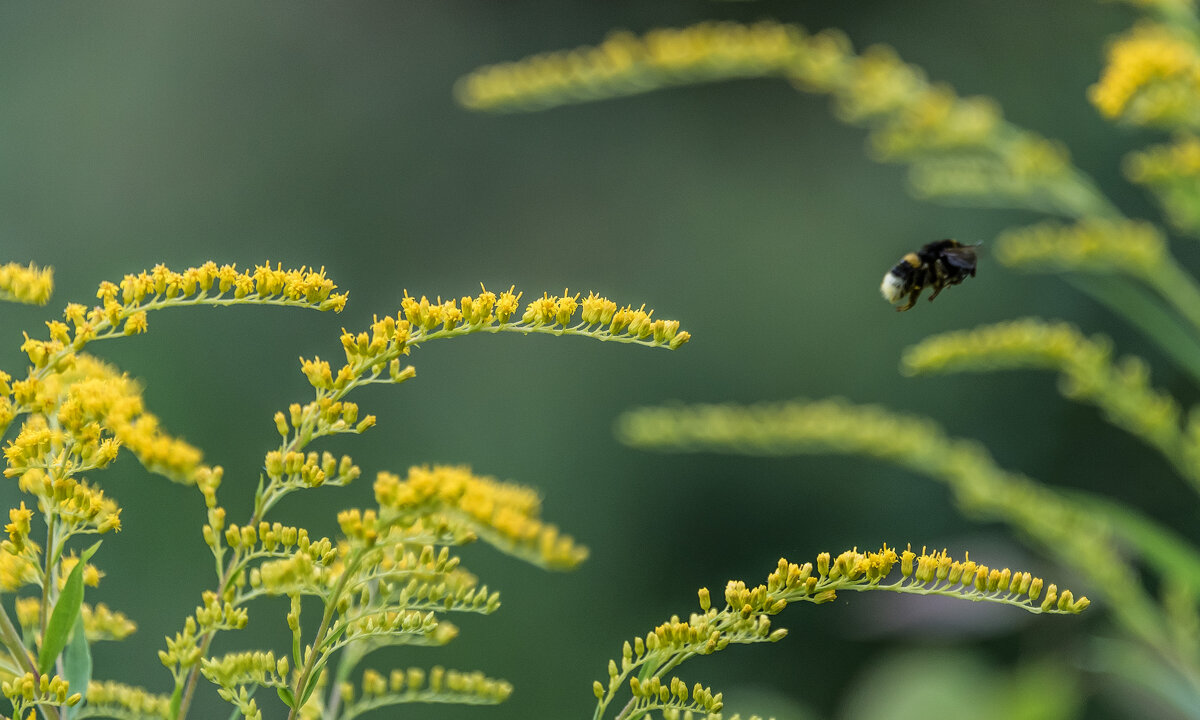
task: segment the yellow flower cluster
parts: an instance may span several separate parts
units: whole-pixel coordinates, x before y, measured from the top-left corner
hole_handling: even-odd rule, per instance
[[[119,443],[101,437],[100,424],[88,423],[82,427],[51,428],[43,414],[34,414],[24,423],[19,433],[3,448],[7,466],[3,474],[7,477],[20,477],[35,474],[24,483],[33,486],[55,480],[45,476],[48,471],[59,477],[105,466],[115,458]]]
[[[39,578],[38,567],[31,557],[32,553],[16,553],[4,546],[0,551],[0,590],[12,592],[28,584],[37,582]]]
[[[72,474],[105,466],[115,458],[119,444],[129,449],[147,469],[184,484],[194,483],[198,473],[213,471],[201,465],[202,455],[197,448],[162,431],[157,418],[145,409],[140,385],[111,366],[89,355],[80,353],[62,357],[59,369],[12,383],[12,395],[20,410],[53,415],[62,431],[49,431],[41,415],[33,415],[5,451],[9,466],[5,472],[9,477],[24,472],[30,467],[45,467],[44,461],[51,460],[60,474]],[[65,444],[70,454],[60,459],[51,452]]]
[[[1190,133],[1180,135],[1172,144],[1154,146],[1130,156],[1126,167],[1128,176],[1135,182],[1149,184],[1184,176],[1189,177],[1200,176],[1200,138]]]
[[[423,295],[419,301],[405,293],[401,311],[396,317],[375,318],[369,332],[343,332],[341,339],[347,363],[335,372],[329,363],[318,358],[301,360],[303,372],[316,389],[343,394],[359,382],[373,382],[387,369],[391,382],[403,382],[416,374],[412,368],[400,366],[399,356],[407,354],[410,346],[428,340],[479,332],[537,332],[561,335],[581,335],[604,341],[609,340],[675,348],[687,342],[690,335],[680,330],[678,321],[654,320],[651,311],[618,306],[606,298],[592,294],[580,301],[578,295],[545,296],[529,303],[519,321],[513,320],[520,307],[521,294],[512,289],[498,295],[484,289],[477,297],[464,296],[458,304],[452,300],[432,302]],[[293,407],[291,421],[293,427],[301,428],[308,413],[298,415]],[[360,432],[375,421],[369,416],[355,430]],[[276,417],[277,426],[284,432],[283,418]],[[342,418],[346,426],[353,425],[353,421]],[[329,418],[327,422],[336,423],[336,418]],[[581,319],[575,321],[577,310]]]
[[[53,270],[49,268],[40,268],[32,263],[27,266],[23,266],[17,263],[0,264],[0,300],[4,300],[28,304],[43,305],[47,303],[53,291]]]
[[[412,550],[412,542],[406,533],[401,533],[402,540],[385,551],[375,564],[369,582],[385,581],[378,591],[378,595],[390,597],[399,606],[412,609],[471,611],[487,614],[495,611],[500,605],[499,592],[489,592],[487,585],[479,586],[475,575],[458,569],[460,558],[451,555],[448,546],[437,550],[431,544],[421,547],[419,553]]]
[[[914,194],[922,198],[966,197],[983,204],[1011,204],[1040,211],[1073,215],[1092,214],[1111,214],[1107,201],[1081,176],[1074,171],[1067,149],[1063,144],[1027,133],[1008,140],[992,154],[988,152],[963,152],[940,156],[935,153],[919,156],[910,169],[909,180]]]
[[[873,47],[856,56],[846,36],[833,30],[810,35],[798,26],[763,21],[751,26],[728,23],[705,23],[681,29],[653,30],[640,39],[625,32],[613,34],[600,46],[534,56],[521,61],[481,68],[460,80],[455,90],[462,105],[475,110],[529,110],[650,91],[669,86],[748,76],[780,76],[804,91],[832,94],[840,119],[872,128],[871,147],[880,160],[912,163],[910,178],[916,191],[923,196],[982,197],[1023,207],[1074,214],[1109,213],[1112,209],[1090,182],[1073,168],[1065,147],[1005,122],[995,102],[986,98],[960,98],[947,86],[930,84],[920,70],[903,62],[889,48]]]
[[[349,720],[371,710],[401,703],[426,702],[449,702],[469,704],[496,704],[504,701],[511,695],[513,687],[508,682],[490,678],[479,672],[468,673],[436,666],[427,671],[421,668],[393,669],[387,677],[372,669],[364,670],[361,683],[361,695],[357,695],[355,686],[347,681],[341,685],[341,697],[348,705],[339,717]]]
[[[144,306],[182,300],[213,302],[221,300],[228,304],[227,293],[234,301],[251,299],[274,304],[296,304],[340,312],[344,307],[347,295],[333,293],[337,286],[324,275],[324,268],[315,271],[306,267],[284,270],[281,265],[271,268],[269,263],[256,267],[251,271],[238,271],[235,265],[218,266],[211,261],[178,273],[160,264],[148,272],[125,276],[119,285],[103,282],[96,296],[106,304],[115,299],[119,290],[121,304],[127,308]]]
[[[1068,323],[1050,323],[1037,319],[1023,319],[933,336],[906,350],[901,364],[906,374],[1026,368],[1046,368],[1058,371],[1061,377],[1060,390],[1068,398],[1095,404],[1103,410],[1108,420],[1162,451],[1188,479],[1200,487],[1200,448],[1186,440],[1180,425],[1182,412],[1172,395],[1156,390],[1150,384],[1148,367],[1138,358],[1129,356],[1114,363],[1111,341],[1101,336],[1088,339]]]
[[[380,472],[373,487],[382,518],[388,518],[393,523],[408,523],[418,518],[442,516],[453,522],[466,522],[473,531],[503,551],[520,556],[545,567],[563,569],[575,567],[586,558],[588,550],[540,519],[540,501],[536,493],[524,487],[473,474],[465,467],[436,466],[432,467],[412,467],[404,481],[394,474]]]
[[[633,698],[629,706],[640,713],[661,706],[675,710],[714,713],[721,709],[722,695],[698,684],[690,691],[677,677],[663,683],[661,673],[696,655],[706,655],[725,649],[728,645],[778,641],[787,634],[785,629],[772,629],[770,616],[778,614],[792,601],[806,601],[818,604],[833,601],[840,590],[868,591],[875,590],[924,595],[940,595],[1012,605],[1036,613],[1076,614],[1091,605],[1086,596],[1076,599],[1070,591],[1062,591],[1025,572],[992,569],[969,560],[956,562],[945,551],[930,553],[898,552],[885,546],[877,552],[860,553],[855,548],[835,556],[822,552],[814,563],[798,565],[781,558],[765,583],[750,588],[744,581],[730,580],[725,587],[725,609],[713,609],[708,588],[699,589],[700,612],[683,621],[676,615],[644,636],[623,644],[620,663],[609,661],[607,685],[597,680],[592,687],[599,704],[596,715],[600,717],[627,677]],[[889,577],[898,566],[901,576],[893,581]]]
[[[251,651],[230,653],[220,658],[207,658],[201,661],[201,672],[225,691],[241,685],[250,686],[275,686],[282,687],[289,671],[289,662],[287,657],[280,657],[277,661],[272,652]]]
[[[1169,218],[1174,225],[1193,234],[1200,233],[1200,137],[1185,133],[1170,144],[1150,147],[1144,151],[1133,153],[1127,157],[1125,167],[1126,174],[1131,181],[1147,186],[1154,192]]]
[[[89,709],[100,715],[109,715],[115,717],[126,717],[130,715],[141,718],[147,717],[167,720],[172,717],[169,697],[150,693],[142,689],[110,681],[101,682],[93,681],[88,686],[86,699]]]
[[[340,460],[329,452],[315,453],[269,451],[266,456],[265,465],[267,476],[281,485],[293,485],[297,487],[318,487],[328,483],[335,486],[345,485],[358,477],[361,472],[349,456],[343,455]],[[353,424],[357,414],[357,406],[352,403],[324,402],[329,407],[317,413],[329,427],[329,432],[336,432]],[[329,417],[338,418],[329,423]]]
[[[406,321],[401,333],[411,327],[414,332],[403,340],[413,344],[432,337],[445,336],[455,332],[490,331],[548,332],[555,334],[581,334],[600,340],[611,340],[657,346],[664,345],[674,350],[689,340],[691,335],[680,330],[678,321],[652,319],[653,310],[634,309],[630,306],[619,308],[615,302],[591,292],[582,302],[578,294],[570,295],[565,290],[562,296],[544,294],[528,303],[519,321],[513,322],[522,294],[511,288],[498,296],[485,289],[478,297],[462,297],[460,307],[452,300],[431,302],[423,295],[419,301],[405,294],[402,303],[402,312]],[[349,353],[348,341],[344,335],[343,343]]]
[[[1090,88],[1089,95],[1092,102],[1106,117],[1119,118],[1135,124],[1174,127],[1200,127],[1200,49],[1193,38],[1164,24],[1143,22],[1135,26],[1112,43],[1108,51],[1108,63],[1099,82]]]
[[[110,641],[121,641],[136,632],[137,625],[124,614],[113,610],[103,603],[93,606],[88,603],[82,603],[81,610],[86,636],[89,642]],[[15,602],[15,611],[19,626],[33,637],[40,634],[41,602],[39,597],[18,598]]]
[[[889,47],[876,46],[866,49],[851,65],[844,85],[835,88],[838,116],[848,123],[882,122],[871,138],[873,148],[882,160],[912,159],[926,152],[995,147],[999,141],[998,134],[1005,128],[999,107],[992,99],[983,97],[960,99],[949,86],[929,84],[920,70],[903,62]]]
[[[79,562],[80,558],[73,553],[63,556],[60,561],[57,582],[58,589],[61,591],[65,585],[68,577]],[[84,586],[97,587],[104,574],[92,564],[86,564],[81,573]]]
[[[1098,273],[1116,272],[1153,280],[1162,269],[1167,256],[1166,240],[1154,224],[1141,221],[1088,218],[1071,225],[1050,221],[1027,227],[1007,230],[998,237],[995,251],[997,259],[1005,265],[1031,271],[1078,271]]]
[[[390,642],[400,643],[406,641],[405,635],[417,638],[434,637],[441,622],[433,611],[423,611],[399,609],[373,613],[365,613],[360,617],[349,620],[340,626],[344,628],[344,636],[340,642],[347,643],[365,640],[369,638],[388,638]]]
[[[722,613],[707,608],[702,614],[693,614],[686,621],[674,616],[642,637],[635,637],[633,643],[624,642],[620,666],[614,659],[608,662],[608,683],[594,682],[592,691],[603,706],[607,706],[628,677],[634,697],[634,704],[649,708],[660,699],[661,678],[655,670],[672,666],[680,660],[699,654],[709,654],[722,650],[730,644],[776,641],[787,635],[785,630],[772,630],[770,618],[760,612],[739,610]],[[712,695],[706,688],[701,688],[697,700],[721,704],[721,694]],[[677,686],[672,682],[668,687],[669,691]],[[639,675],[648,680],[637,681]]]
[[[249,579],[251,587],[273,594],[292,594],[298,592],[323,595],[336,584],[339,574],[332,566],[338,558],[339,552],[326,537],[310,544],[298,546],[296,551],[286,558],[266,562],[250,571]],[[232,535],[227,531],[227,539]]]
[[[642,682],[636,677],[630,677],[631,694],[638,700],[649,701],[655,709],[672,709],[681,711],[685,708],[713,715],[720,713],[724,706],[722,693],[713,693],[711,687],[705,687],[697,682],[690,692],[687,683],[673,676],[668,683],[664,683],[656,676]]]
[[[402,588],[397,595],[396,601],[406,607],[442,610],[468,611],[489,614],[498,609],[500,605],[499,592],[489,592],[487,585],[475,587],[473,582],[465,582],[462,573],[448,576],[438,584],[410,581],[409,585]]]
[[[307,553],[313,546],[306,529],[293,526],[286,526],[278,522],[272,523],[260,522],[257,528],[232,524],[225,528],[223,509],[218,508],[219,512],[210,513],[210,523],[205,531],[206,538],[224,530],[224,537],[228,546],[237,550],[248,552],[253,551],[261,542],[261,549],[267,553],[290,553],[295,547]],[[327,548],[328,540],[321,540],[321,555]]]
[[[16,553],[24,549],[28,536],[31,531],[31,524],[33,511],[25,507],[23,500],[18,508],[9,509],[10,523],[4,528],[9,537],[9,542]]]
[[[995,569],[967,559],[961,562],[953,560],[946,551],[928,553],[923,549],[919,555],[908,548],[897,556],[894,551],[885,547],[878,553],[863,553],[853,550],[840,554],[824,574],[833,584],[843,577],[847,583],[841,587],[847,589],[862,589],[862,580],[883,590],[921,594],[942,594],[974,600],[983,599],[1019,606],[1034,612],[1078,614],[1089,606],[1090,602],[1085,596],[1075,599],[1070,590],[1059,591],[1055,584],[1044,585],[1044,581],[1027,572]],[[901,569],[901,578],[892,584],[882,584],[898,559]],[[818,567],[829,563],[828,555],[818,556]],[[782,574],[786,561],[781,560],[777,573]]]
[[[39,704],[76,706],[82,698],[82,694],[78,693],[69,694],[69,684],[59,676],[45,674],[37,677],[31,672],[27,672],[1,684],[0,691],[14,704],[14,715],[26,706]]]
[[[803,49],[803,32],[797,27],[764,22],[749,27],[732,23],[703,23],[689,28],[653,30],[641,39],[627,32],[614,32],[598,46],[537,55],[522,61],[482,68],[459,80],[455,88],[456,97],[464,106],[477,110],[530,109],[644,92],[648,85],[657,86],[778,73],[792,63]]]
[[[28,339],[21,349],[28,354],[36,369],[56,368],[93,340],[145,332],[147,328],[147,312],[163,308],[192,305],[267,304],[303,307],[341,312],[348,296],[331,292],[337,287],[321,271],[272,269],[269,265],[259,266],[252,272],[239,272],[233,265],[220,266],[210,262],[178,273],[160,265],[149,272],[126,276],[120,283],[102,282],[96,294],[101,304],[89,309],[82,304],[71,303],[63,310],[66,322],[54,321],[49,323],[51,340]]]
[[[821,452],[863,455],[894,463],[948,484],[960,508],[977,517],[1002,519],[1030,536],[1055,556],[1087,577],[1093,586],[1104,588],[1116,615],[1135,623],[1153,612],[1151,599],[1128,579],[1137,574],[1115,549],[1109,524],[1091,508],[1078,505],[1026,477],[1001,470],[980,443],[948,437],[940,427],[925,418],[895,414],[876,406],[858,406],[835,399],[813,402],[798,401],[746,407],[714,405],[640,409],[626,414],[618,422],[618,436],[625,442],[642,448],[727,452],[755,455],[792,455]]]
[[[777,614],[791,601],[804,600],[820,604],[834,600],[838,590],[881,590],[913,594],[940,594],[974,600],[985,600],[1018,606],[1033,612],[1080,613],[1091,603],[1085,596],[1076,600],[1069,590],[1059,591],[1054,584],[1047,586],[1043,597],[1044,581],[1025,572],[993,569],[970,560],[956,561],[944,551],[918,554],[908,548],[900,554],[885,545],[880,551],[863,553],[854,548],[835,557],[826,552],[818,555],[815,567],[812,563],[798,565],[781,558],[765,584],[749,588],[741,581],[729,581],[725,591],[727,611],[739,613],[744,617],[759,613]],[[702,611],[710,612],[708,590],[703,588],[700,593]],[[898,564],[902,575],[893,582],[885,582]]]
[[[169,669],[177,665],[186,668],[192,667],[201,661],[200,635],[223,629],[242,629],[248,621],[248,611],[244,608],[238,607],[227,601],[222,602],[214,592],[205,591],[202,596],[203,606],[196,607],[193,615],[186,618],[183,630],[166,639],[167,651],[159,650],[159,658],[163,665]]]
[[[70,476],[54,478],[40,468],[28,469],[21,475],[19,486],[22,491],[35,495],[44,508],[53,512],[59,520],[65,522],[64,529],[70,532],[90,532],[103,533],[121,529],[120,509],[114,500],[106,496],[103,491],[84,480],[77,480]]]

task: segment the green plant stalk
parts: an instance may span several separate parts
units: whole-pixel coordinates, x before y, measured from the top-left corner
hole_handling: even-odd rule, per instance
[[[1148,283],[1167,300],[1176,311],[1191,324],[1193,331],[1200,335],[1200,287],[1197,286],[1195,278],[1182,268],[1174,258],[1168,255],[1157,272],[1147,279]]]
[[[191,704],[200,673],[200,664],[196,663],[188,672],[185,688],[176,718],[176,720],[184,720]],[[216,593],[218,597],[224,597],[231,581],[242,566],[244,551],[235,549],[224,572],[220,577]],[[208,631],[201,637],[200,652],[200,658],[207,657],[208,651],[215,636],[216,631]],[[256,509],[252,516],[248,526],[256,528],[262,518]]]
[[[287,720],[295,720],[301,707],[307,699],[305,690],[310,678],[321,658],[322,653],[320,649],[323,644],[340,597],[347,583],[358,567],[366,553],[366,550],[359,550],[347,565],[328,601],[325,605],[321,623],[311,645],[312,650],[300,673],[295,686],[296,705],[290,709]]]
[[[256,492],[255,506],[247,526],[256,528],[271,507],[289,492],[285,489],[278,489],[273,481],[260,492]],[[219,578],[217,593],[218,597],[224,597],[231,581],[243,567],[248,553],[239,549],[235,549]],[[189,670],[184,691],[176,720],[185,720],[198,683],[200,666],[198,663]],[[311,418],[306,417],[301,428],[296,428],[296,436],[279,448],[283,453],[302,450],[313,438],[311,430]],[[206,657],[216,632],[210,631],[201,636],[201,658]],[[351,388],[346,388],[344,392],[336,394],[338,399],[348,393]],[[323,395],[325,391],[318,391],[318,401]]]
[[[1200,387],[1200,341],[1182,324],[1182,319],[1165,308],[1158,299],[1139,284],[1121,276],[1107,275],[1101,278],[1080,274],[1063,274],[1064,280],[1077,290],[1105,306],[1156,343],[1177,367],[1188,374],[1196,385]]]

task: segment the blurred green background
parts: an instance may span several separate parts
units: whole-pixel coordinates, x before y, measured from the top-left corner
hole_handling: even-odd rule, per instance
[[[147,402],[166,424],[227,469],[221,496],[233,519],[246,515],[264,452],[278,443],[271,414],[311,395],[296,356],[341,356],[337,333],[398,309],[402,292],[450,297],[516,284],[527,293],[592,290],[682,321],[694,340],[677,353],[545,337],[487,336],[431,344],[413,354],[417,380],[355,398],[380,424],[368,435],[324,446],[352,454],[367,476],[355,487],[308,492],[279,508],[275,518],[332,534],[336,509],[370,503],[373,473],[431,462],[470,464],[479,472],[536,486],[544,495],[546,516],[593,549],[592,559],[572,575],[545,574],[478,546],[465,550],[466,564],[502,593],[503,608],[490,618],[461,617],[462,636],[447,648],[382,652],[369,666],[445,664],[510,679],[517,692],[500,708],[412,707],[407,716],[454,718],[586,717],[594,704],[590,689],[625,640],[695,606],[695,589],[739,578],[759,583],[781,555],[802,563],[821,551],[912,542],[1036,572],[1095,596],[1026,548],[1004,527],[959,518],[941,486],[890,467],[847,458],[758,459],[646,455],[613,441],[612,420],[627,407],[673,400],[743,402],[836,395],[931,415],[955,434],[984,440],[1001,464],[1058,486],[1091,488],[1125,500],[1184,532],[1195,525],[1195,501],[1161,460],[1084,408],[1060,400],[1050,376],[1032,373],[904,379],[896,372],[900,350],[928,334],[1034,313],[1112,334],[1120,351],[1149,353],[1142,339],[1055,278],[1013,275],[983,256],[978,277],[901,316],[878,297],[879,280],[900,255],[936,238],[988,241],[1006,227],[1034,220],[1032,213],[937,207],[907,197],[902,167],[876,165],[865,157],[862,131],[835,122],[825,98],[801,94],[777,79],[731,82],[525,115],[475,115],[455,106],[453,81],[478,65],[599,41],[612,28],[644,30],[711,19],[774,19],[845,30],[858,48],[884,42],[963,94],[992,94],[1017,124],[1061,140],[1125,212],[1157,218],[1144,197],[1120,178],[1120,157],[1148,137],[1104,124],[1086,102],[1085,89],[1099,75],[1106,38],[1135,20],[1126,6],[1080,0],[975,2],[817,2],[29,3],[0,6],[0,259],[54,265],[58,290],[48,309],[4,306],[0,324],[0,367],[19,372],[21,330],[36,334],[66,301],[93,302],[96,283],[163,263],[178,269],[205,261],[323,266],[352,299],[342,316],[267,308],[176,311],[153,315],[150,334],[94,349],[146,383]],[[792,635],[775,645],[736,648],[685,667],[681,675],[726,690],[727,708],[788,718],[908,717],[897,703],[915,687],[899,672],[985,693],[1042,676],[1069,677],[1091,634],[1105,632],[1102,606],[1080,618],[1048,618],[952,601],[854,595],[827,607],[792,607],[778,620]],[[150,476],[128,460],[96,478],[123,505],[124,530],[97,557],[108,578],[92,596],[132,615],[141,626],[132,641],[96,647],[97,675],[166,691],[170,680],[154,655],[213,581],[198,494]],[[217,651],[284,643],[286,601],[253,606],[249,630],[222,638]],[[1122,717],[1119,695],[1103,675],[1084,674],[1079,683],[1086,717]],[[1190,402],[1195,392],[1152,354],[1156,382]],[[214,694],[197,707],[196,718],[225,716]],[[1048,654],[1066,665],[1030,672]],[[1180,247],[1184,262],[1197,267],[1194,248]],[[956,717],[926,705],[922,717]]]

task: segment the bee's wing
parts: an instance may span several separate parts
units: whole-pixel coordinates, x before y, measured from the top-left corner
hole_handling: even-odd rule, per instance
[[[971,245],[943,249],[942,254],[947,264],[958,269],[969,271],[974,271],[977,262],[976,245]]]

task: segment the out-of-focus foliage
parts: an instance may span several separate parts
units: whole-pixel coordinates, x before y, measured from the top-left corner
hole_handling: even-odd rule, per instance
[[[1003,120],[995,103],[983,98],[961,98],[882,46],[856,53],[844,34],[828,31],[811,35],[796,25],[711,23],[648,32],[640,38],[620,31],[595,47],[548,53],[476,70],[458,82],[459,102],[474,110],[534,110],[736,77],[781,77],[801,90],[831,94],[839,120],[870,127],[870,146],[878,160],[909,164],[912,189],[923,198],[976,205],[1021,208],[1072,218],[1074,225],[1044,224],[1004,232],[996,242],[996,258],[1012,269],[1093,276],[1089,292],[1127,318],[1200,385],[1195,349],[1200,341],[1200,284],[1171,253],[1162,230],[1147,222],[1129,220],[1072,161],[1064,147]],[[1068,496],[1027,478],[1003,472],[977,444],[949,439],[927,421],[836,402],[747,408],[708,406],[642,409],[624,417],[619,429],[627,443],[655,449],[780,455],[810,452],[860,453],[896,463],[949,482],[963,511],[1005,521],[1105,593],[1111,618],[1119,630],[1145,647],[1170,676],[1150,689],[1185,714],[1200,706],[1200,550],[1152,521],[1085,495]],[[1149,385],[1147,361],[1135,355],[1114,364],[1107,339],[1088,340],[1069,326],[1030,320],[933,337],[908,351],[904,368],[911,373],[983,371],[1020,367],[1058,370],[1064,396],[1100,406],[1108,420],[1160,451],[1192,488],[1200,493],[1200,409],[1185,414],[1178,399]],[[1125,161],[1129,177],[1155,192],[1175,226],[1191,231],[1200,207],[1191,152],[1200,112],[1200,22],[1191,3],[1141,3],[1151,14],[1109,43],[1106,66],[1088,96],[1102,116],[1122,123],[1179,132],[1176,143],[1133,154]],[[1162,598],[1123,557],[1154,567],[1168,590]],[[1132,685],[1145,684],[1141,674],[1119,664],[1109,668]],[[910,272],[929,260],[911,254],[893,272]]]

